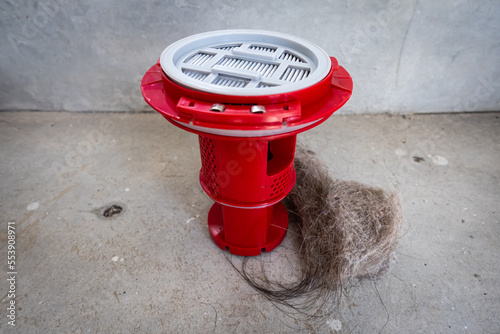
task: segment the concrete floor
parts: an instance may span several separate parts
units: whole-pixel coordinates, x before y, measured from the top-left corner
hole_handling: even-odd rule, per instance
[[[299,136],[299,141],[306,144],[327,162],[333,177],[351,179],[397,191],[401,194],[405,223],[404,231],[391,272],[377,281],[366,281],[350,289],[337,313],[314,321],[283,313],[254,291],[241,279],[209,237],[206,220],[212,202],[202,191],[197,178],[200,163],[197,136],[177,129],[156,114],[97,114],[22,112],[2,112],[0,116],[0,255],[3,273],[0,282],[0,333],[466,333],[500,333],[500,204],[500,114],[456,114],[401,116],[334,116],[321,126]],[[8,290],[7,273],[7,221],[15,222],[17,242],[16,328],[7,325]],[[294,250],[287,236],[281,247],[259,258],[270,263],[276,277],[285,271]],[[125,207],[123,212],[110,218],[102,217],[103,208],[115,203]]]

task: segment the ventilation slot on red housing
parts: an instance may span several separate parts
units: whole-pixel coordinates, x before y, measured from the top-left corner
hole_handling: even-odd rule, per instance
[[[215,147],[211,139],[199,135],[199,139],[201,158],[202,165],[201,174],[201,180],[213,196],[218,196],[219,194],[218,190],[217,173],[215,161],[216,160],[215,151]]]

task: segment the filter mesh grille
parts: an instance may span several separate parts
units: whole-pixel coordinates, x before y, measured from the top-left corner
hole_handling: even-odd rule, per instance
[[[298,56],[291,53],[287,51],[285,51],[280,55],[279,59],[295,62],[304,63],[306,62]]]
[[[269,198],[271,198],[274,196],[281,195],[282,193],[289,185],[291,177],[291,171],[292,170],[288,169],[286,171],[282,173],[279,177],[274,177],[274,179],[270,187],[270,189],[268,189],[269,194]]]
[[[182,69],[183,73],[192,78],[198,80],[204,80],[208,75],[208,73],[203,73],[198,71],[186,69]]]
[[[249,60],[245,60],[240,58],[236,58],[224,57],[217,65],[223,66],[229,68],[252,71],[260,73],[264,77],[271,77],[279,66],[276,64],[272,64]]]
[[[213,82],[213,84],[220,86],[241,88],[246,86],[247,85],[249,81],[240,78],[221,75],[220,75],[216,77],[216,78]]]
[[[216,49],[222,50],[225,51],[230,51],[237,47],[241,46],[241,44],[236,44],[232,45],[228,45],[213,47]]]
[[[204,52],[199,52],[195,54],[190,56],[184,61],[185,63],[194,65],[198,66],[202,66],[208,61],[214,57],[214,54],[202,53]]]
[[[310,71],[309,69],[292,67],[288,67],[283,74],[280,79],[285,81],[292,82],[296,82],[306,78],[309,76]]]
[[[219,188],[215,162],[216,157],[214,151],[215,151],[215,147],[212,140],[206,137],[199,136],[199,140],[201,156],[202,164],[201,173],[202,177],[202,181],[206,186],[210,193],[215,196],[219,196]]]
[[[261,31],[230,30],[192,36],[176,43],[164,50],[160,59],[161,66],[166,74],[175,81],[190,88],[216,93],[240,95],[258,95],[285,92],[306,87],[316,83],[327,75],[331,65],[328,55],[315,45],[288,35]]]
[[[251,50],[254,50],[268,52],[276,52],[276,47],[267,46],[257,45],[252,45],[248,48]]]

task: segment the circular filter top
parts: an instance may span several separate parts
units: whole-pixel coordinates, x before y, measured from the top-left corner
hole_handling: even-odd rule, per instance
[[[205,33],[191,36],[178,41],[167,47],[161,54],[160,63],[162,69],[169,78],[179,84],[191,89],[217,94],[243,96],[254,96],[278,94],[290,92],[306,88],[317,83],[327,76],[331,67],[331,61],[327,53],[314,44],[302,39],[289,35],[281,33],[256,30],[226,30]]]

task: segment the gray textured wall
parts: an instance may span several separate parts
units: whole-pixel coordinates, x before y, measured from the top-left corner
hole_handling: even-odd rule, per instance
[[[144,0],[70,1],[66,0],[0,0],[0,110],[134,111],[150,110],[140,96],[139,82],[146,70],[155,63],[161,52],[168,44],[191,34],[212,30],[232,28],[255,28],[285,32],[305,38],[319,45],[346,67],[353,77],[355,86],[353,97],[343,110],[344,113],[395,112],[484,111],[500,110],[500,1],[435,1],[431,0],[321,1],[218,0],[214,1],[178,0],[172,1]]]

